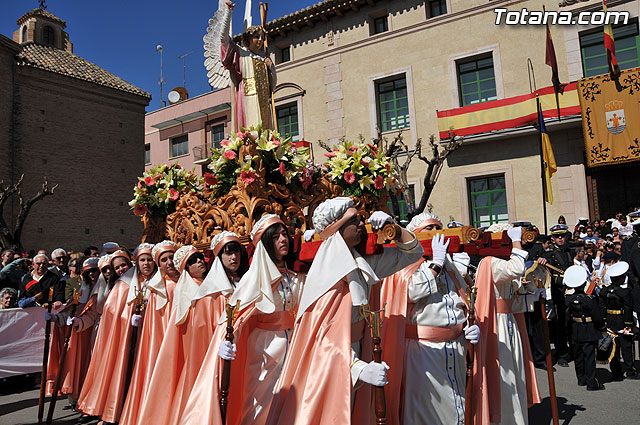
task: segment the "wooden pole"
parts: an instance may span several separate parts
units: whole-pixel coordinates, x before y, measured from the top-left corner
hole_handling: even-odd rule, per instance
[[[127,363],[127,368],[121,404],[124,405],[130,385],[135,365],[137,343],[138,339],[138,328],[130,324],[131,328],[131,333],[129,343],[129,349]],[[134,314],[140,315],[142,313],[144,304],[144,290],[136,290],[137,292],[135,300],[135,307]]]
[[[473,425],[473,384],[474,380],[473,371],[475,359],[475,346],[471,342],[467,342],[466,369],[466,374],[467,378],[465,392],[465,425]],[[469,311],[467,323],[469,327],[475,325],[475,310],[474,306],[475,302],[475,293],[476,289],[473,285],[473,282],[468,282],[469,286],[468,288],[469,298]]]
[[[222,421],[223,425],[226,424],[226,420],[228,403],[228,399],[230,383],[230,377],[231,361],[225,359],[223,362],[223,368],[221,377],[220,392],[220,398],[219,402]],[[241,302],[238,300],[235,306],[230,305],[227,300],[226,308],[227,320],[226,335],[225,339],[231,343],[234,341],[234,321]]]
[[[57,400],[57,395],[60,389],[64,365],[71,335],[72,330],[72,326],[68,326],[65,332],[65,337],[64,344],[60,359],[57,375],[55,380],[47,417],[46,424],[49,425],[51,424]],[[69,318],[75,316],[79,298],[74,288],[74,293],[72,298],[73,302]]]
[[[548,323],[545,306],[544,303],[540,302],[542,319],[542,325],[544,340],[546,355],[546,363],[551,406],[552,411],[553,423],[555,425],[559,425],[559,415],[558,410],[554,375],[550,343]]]
[[[46,388],[48,365],[48,359],[50,343],[51,321],[49,318],[46,322],[45,333],[45,338],[43,356],[43,362],[41,376],[41,383],[38,410],[38,424],[42,423],[44,412],[44,405],[46,394]],[[47,309],[48,314],[50,315],[52,310],[53,296],[53,287],[50,287]]]
[[[368,324],[371,330],[372,342],[372,348],[373,360],[377,363],[382,363],[382,353],[380,333],[384,316],[384,307],[380,310],[371,311],[369,308],[368,304],[367,306],[361,306],[360,314]],[[374,409],[376,417],[376,425],[386,425],[386,403],[384,391],[384,386],[373,386],[374,394]]]

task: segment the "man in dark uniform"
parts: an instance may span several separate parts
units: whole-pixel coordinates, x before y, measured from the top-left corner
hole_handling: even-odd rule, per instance
[[[573,258],[567,243],[567,239],[570,234],[568,230],[568,226],[563,224],[558,224],[551,227],[551,237],[553,244],[552,250],[544,252],[538,261],[541,265],[550,264],[549,271],[552,277],[551,284],[551,294],[557,317],[552,323],[552,334],[558,366],[568,367],[569,355],[565,299],[563,279],[565,270],[573,264]]]
[[[615,380],[623,380],[625,376],[630,379],[640,379],[640,375],[635,371],[632,347],[633,343],[633,335],[632,331],[633,323],[631,291],[627,283],[627,273],[629,269],[628,263],[620,261],[609,268],[608,273],[611,279],[611,285],[602,288],[599,295],[602,312],[606,312],[606,321],[609,328],[617,334],[617,341],[616,350],[610,364],[610,369]],[[619,361],[621,352],[624,365]]]
[[[566,298],[567,316],[570,321],[570,332],[572,343],[575,370],[579,386],[586,386],[588,391],[604,390],[604,386],[596,380],[596,350],[598,342],[606,328],[598,303],[595,299],[585,293],[585,288],[588,281],[588,274],[584,268],[576,265],[568,268],[564,273],[563,284],[569,288]]]

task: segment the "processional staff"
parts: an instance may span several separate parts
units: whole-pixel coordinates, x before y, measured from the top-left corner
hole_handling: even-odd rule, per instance
[[[47,425],[51,424],[57,400],[57,396],[60,389],[64,365],[71,335],[73,325],[69,325],[65,331],[65,336],[63,349],[61,355],[56,378],[54,384],[46,422]],[[73,294],[71,301],[72,302],[70,316],[68,317],[75,317],[77,307],[81,293],[77,293],[75,288]]]
[[[226,419],[228,402],[228,398],[230,382],[231,360],[224,359],[223,362],[223,367],[220,388],[220,401],[219,401],[222,423],[226,425]],[[226,314],[227,320],[226,335],[225,340],[232,344],[234,340],[234,325],[240,305],[240,300],[237,300],[236,305],[230,305],[227,298],[226,303]]]
[[[380,333],[383,321],[385,309],[383,305],[382,309],[373,311],[369,310],[368,306],[362,306],[361,310],[361,314],[371,329],[372,341],[372,346],[373,360],[377,363],[382,363],[382,353]],[[384,386],[374,386],[374,397],[376,421],[376,425],[386,425],[386,403],[384,390]]]
[[[467,379],[465,391],[465,425],[473,425],[473,373],[475,358],[475,346],[469,341],[467,341],[466,370]],[[470,279],[467,283],[468,301],[468,318],[467,320],[469,328],[475,324],[475,303],[477,288]]]
[[[132,377],[133,371],[135,364],[136,353],[138,337],[138,327],[134,326],[133,323],[130,323],[131,329],[131,334],[129,344],[129,348],[127,364],[127,369],[122,400],[123,405],[125,402]],[[144,298],[144,292],[146,287],[146,283],[144,288],[140,290],[136,288],[136,296],[134,300],[134,315],[140,315],[146,307],[146,304]]]
[[[45,401],[48,364],[48,359],[50,343],[51,315],[53,299],[53,287],[49,287],[49,293],[47,309],[47,318],[45,328],[45,337],[43,357],[43,362],[41,376],[41,382],[38,411],[38,424],[42,423],[44,411],[44,401]]]

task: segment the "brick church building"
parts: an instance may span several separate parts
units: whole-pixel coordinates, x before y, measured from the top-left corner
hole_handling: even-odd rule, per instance
[[[144,130],[145,108],[150,102],[150,94],[73,53],[73,46],[65,29],[66,22],[44,9],[33,9],[17,20],[18,28],[11,39],[0,34],[0,108],[0,179],[6,184],[15,184],[24,173],[22,189],[25,198],[33,196],[41,187],[45,175],[50,185],[60,184],[54,194],[35,204],[28,217],[22,233],[22,243],[25,249],[50,249],[60,246],[75,250],[113,240],[131,248],[139,242],[142,228],[139,218],[130,213],[128,205],[136,179],[144,171]],[[4,219],[10,228],[14,227],[19,208],[18,196],[14,196],[4,204]]]

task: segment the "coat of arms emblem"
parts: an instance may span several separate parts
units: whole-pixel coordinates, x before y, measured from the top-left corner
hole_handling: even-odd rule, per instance
[[[609,132],[615,135],[622,133],[626,127],[626,123],[623,105],[622,101],[615,100],[610,102],[605,105],[605,112],[606,122],[607,128]]]

